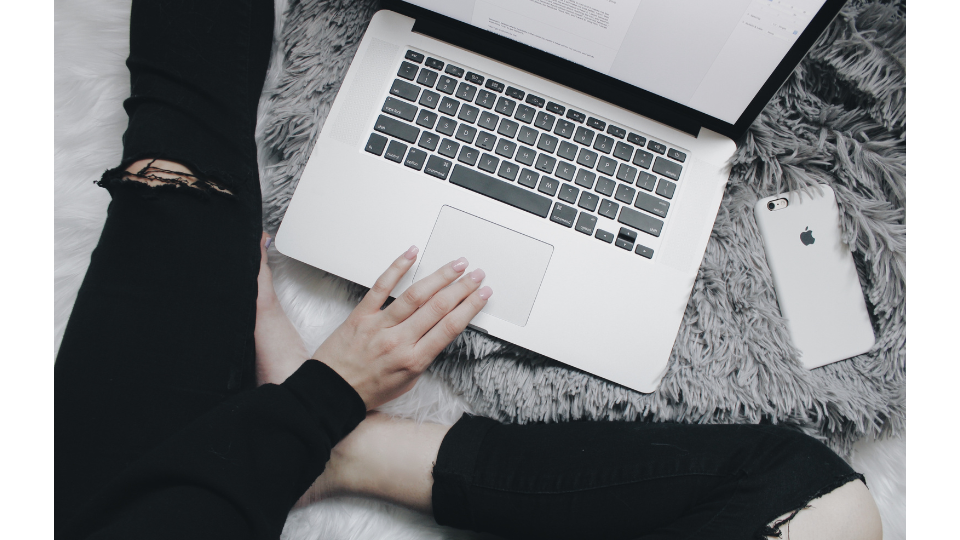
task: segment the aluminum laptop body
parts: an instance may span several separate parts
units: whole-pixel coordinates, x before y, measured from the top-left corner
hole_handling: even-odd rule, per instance
[[[457,256],[466,256],[472,268],[483,267],[495,295],[471,324],[475,329],[640,392],[654,392],[664,374],[725,187],[735,142],[843,3],[826,2],[737,122],[722,122],[639,89],[634,93],[616,91],[624,85],[559,59],[517,43],[520,61],[507,62],[512,50],[509,40],[490,32],[488,40],[461,23],[398,3],[398,11],[382,10],[371,21],[301,177],[276,238],[277,250],[288,256],[368,287],[411,243],[421,248],[420,258],[391,294],[395,297],[420,278]],[[661,141],[685,159],[657,236],[642,232],[628,251],[617,240],[609,242],[553,218],[558,209],[578,206],[552,197],[549,217],[537,215],[464,187],[465,178],[481,178],[452,156],[443,159],[438,150],[421,152],[458,169],[459,186],[453,184],[453,171],[444,179],[408,165],[371,152],[367,144],[377,138],[401,66],[409,54],[422,55],[445,65],[462,66],[484,80],[502,81],[524,95],[543,96],[564,110],[583,111],[598,123],[618,126],[647,141]],[[617,235],[624,222],[599,216],[594,228]],[[491,172],[489,177],[518,185]]]

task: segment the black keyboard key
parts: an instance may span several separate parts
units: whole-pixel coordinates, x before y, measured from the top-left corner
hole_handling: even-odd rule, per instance
[[[445,76],[441,76],[436,86],[436,90],[443,93],[448,95],[452,95],[455,91],[457,86],[457,81],[451,77]]]
[[[427,157],[427,153],[417,148],[410,148],[405,161],[404,160],[404,165],[419,171],[422,168]]]
[[[536,107],[541,108],[545,105],[545,100],[537,96],[531,94],[527,96],[525,101],[530,104]]]
[[[529,169],[522,169],[518,181],[518,183],[524,186],[532,189],[536,187],[539,178],[539,174]]]
[[[644,257],[648,259],[652,259],[653,253],[652,249],[639,244],[636,245],[635,253]]]
[[[616,246],[629,251],[632,250],[637,237],[637,233],[627,228],[621,227],[616,239],[615,244]]]
[[[439,75],[437,72],[423,68],[417,78],[417,83],[431,88],[433,87],[437,80]]]
[[[574,161],[576,158],[578,147],[575,145],[565,141],[561,141],[558,148],[557,152],[557,156],[567,160]]]
[[[396,78],[389,92],[392,95],[398,96],[411,102],[415,102],[419,94],[419,87]]]
[[[444,114],[451,116],[455,116],[459,108],[460,104],[458,101],[448,97],[445,97],[441,100],[438,111]]]
[[[450,183],[457,185],[541,217],[546,217],[550,211],[552,200],[515,186],[509,183],[456,164],[450,178]]]
[[[592,235],[597,221],[597,217],[580,211],[575,227],[576,230],[587,235]]]
[[[483,129],[487,129],[491,131],[495,130],[497,125],[498,125],[499,117],[487,111],[483,111],[480,115],[477,125]]]
[[[441,70],[444,66],[444,62],[432,57],[428,57],[425,62],[425,65],[433,69]]]
[[[648,194],[640,192],[637,196],[634,206],[651,213],[661,218],[665,218],[669,209],[670,204],[663,200]]]
[[[682,166],[674,162],[668,160],[661,157],[657,157],[653,167],[653,171],[661,175],[676,181],[678,180],[682,169]]]
[[[604,135],[597,135],[597,136],[594,142],[593,148],[601,152],[608,154],[612,151],[614,144],[614,140],[611,138]]]
[[[616,188],[616,182],[609,178],[603,177],[601,176],[597,181],[595,191],[609,197],[612,197]]]
[[[593,188],[594,182],[596,178],[596,174],[590,171],[581,168],[578,171],[575,180],[576,184],[587,189]]]
[[[508,119],[509,118],[503,118],[500,122],[497,133],[506,137],[513,138],[516,134],[519,127],[518,123]]]
[[[628,144],[621,142],[617,142],[614,150],[613,155],[619,159],[626,161],[628,161],[632,158],[634,151],[634,147]]]
[[[613,233],[608,232],[601,229],[598,229],[594,237],[607,243],[612,243],[614,239]]]
[[[402,118],[408,121],[413,121],[414,118],[418,109],[415,105],[396,99],[392,97],[388,97],[385,102],[381,111],[397,117]]]
[[[485,87],[499,93],[503,92],[505,85],[497,81],[491,79],[486,81]]]
[[[607,133],[615,137],[622,139],[626,136],[626,130],[622,128],[613,125],[609,125],[607,129]]]
[[[480,158],[478,166],[480,169],[490,173],[495,173],[499,164],[500,159],[488,154],[484,153]]]
[[[415,143],[420,133],[419,129],[409,124],[404,123],[381,114],[375,124],[375,131],[387,134],[395,138],[403,140],[410,143]]]
[[[663,222],[656,218],[628,207],[623,207],[620,212],[618,220],[619,222],[656,237],[659,237],[663,226]]]
[[[649,169],[651,165],[653,157],[652,154],[641,149],[638,149],[635,154],[633,160],[633,164],[645,169]]]
[[[456,97],[469,102],[473,100],[475,96],[478,88],[465,82],[461,82],[458,87],[456,93]]]
[[[664,154],[667,149],[666,145],[652,140],[650,140],[647,145],[647,148],[658,154]]]
[[[496,143],[497,137],[491,133],[481,131],[477,137],[475,144],[479,147],[483,149],[488,151],[492,151],[496,147]]]
[[[431,156],[427,162],[424,172],[445,181],[451,169],[452,164],[450,161],[443,159],[438,156]]]
[[[569,139],[573,135],[575,127],[573,123],[566,120],[561,119],[557,121],[554,131],[555,134],[561,137]]]
[[[478,85],[482,85],[484,81],[484,77],[480,75],[473,72],[467,72],[465,78],[468,81]]]
[[[629,165],[625,163],[621,163],[617,172],[616,178],[619,180],[629,184],[632,184],[637,175],[638,170],[636,168]]]
[[[463,77],[465,69],[452,65],[453,64],[448,64],[445,70],[445,74],[446,73],[455,77],[459,78]]]
[[[516,99],[521,100],[524,98],[525,92],[512,86],[508,86],[504,93]]]
[[[616,219],[617,213],[619,206],[618,204],[608,199],[602,199],[598,212],[601,215],[610,219]]]
[[[550,131],[553,127],[556,117],[546,112],[542,111],[537,114],[536,119],[534,125],[539,128],[546,131]]]
[[[440,117],[436,126],[436,130],[441,133],[448,136],[453,136],[456,130],[457,122],[450,118],[444,117]]]
[[[414,80],[419,69],[418,66],[408,62],[402,62],[402,63],[397,73],[397,76],[409,80]]]
[[[417,63],[421,63],[424,59],[424,55],[420,53],[410,50],[408,50],[405,55],[405,58],[412,61]]]
[[[587,121],[587,125],[595,129],[600,130],[604,130],[606,126],[605,122],[591,116]]]
[[[640,172],[636,184],[638,187],[647,191],[653,191],[657,181],[657,177],[647,172]]]
[[[556,223],[558,223],[569,228],[573,226],[577,215],[576,209],[558,202],[555,202],[553,211],[550,216],[550,220]]]
[[[538,137],[538,132],[535,130],[526,126],[520,128],[519,136],[517,136],[517,140],[523,143],[527,144],[531,146],[535,145]]]
[[[468,144],[472,143],[477,133],[477,129],[471,126],[464,124],[460,124],[456,132],[455,138]]]
[[[533,121],[535,113],[535,109],[525,105],[519,105],[516,110],[514,117],[517,120],[529,124]]]
[[[686,154],[677,150],[670,148],[667,153],[667,156],[682,163],[685,162]]]
[[[388,140],[387,138],[381,135],[374,133],[368,139],[365,149],[368,152],[380,156],[383,152]]]
[[[434,92],[428,90],[424,90],[418,102],[420,105],[434,110],[439,103],[440,99],[440,95]]]
[[[390,142],[384,155],[385,158],[398,163],[402,161],[406,153],[408,146],[394,140]]]
[[[444,138],[440,143],[438,152],[442,155],[451,158],[455,158],[459,149],[460,145],[456,142],[452,140]]]
[[[567,108],[559,104],[551,101],[546,104],[546,109],[554,113],[559,115],[563,115]]]
[[[574,121],[582,124],[586,120],[586,115],[580,112],[571,109],[567,111],[566,117]]]
[[[591,212],[596,211],[599,201],[599,197],[592,193],[585,191],[579,197],[578,206]]]
[[[623,184],[619,184],[616,191],[615,196],[616,200],[625,204],[631,204],[636,193],[636,189],[630,186]]]
[[[577,197],[579,194],[579,189],[570,184],[564,183],[561,187],[559,191],[558,197],[562,200],[571,204],[575,204],[577,201]]]
[[[577,159],[577,163],[582,166],[592,169],[595,165],[597,161],[598,157],[597,153],[592,151],[585,148],[581,148]]]
[[[517,147],[517,143],[506,139],[501,138],[497,143],[496,150],[497,154],[506,158],[512,158],[515,152]]]
[[[500,166],[498,173],[497,172],[498,176],[507,180],[511,181],[515,180],[519,171],[519,167],[517,165],[507,161],[503,161]]]
[[[470,123],[474,123],[477,119],[479,114],[479,110],[478,108],[468,104],[464,104],[460,109],[460,111],[457,117],[459,119]]]
[[[569,163],[561,161],[557,164],[556,170],[554,174],[561,179],[569,181],[573,181],[576,171],[576,167]]]
[[[496,94],[493,93],[486,90],[480,90],[477,95],[475,102],[478,105],[487,109],[492,109],[496,102]]]
[[[495,107],[495,111],[506,116],[512,116],[516,106],[516,102],[513,100],[502,96],[498,98],[497,103]]]
[[[664,179],[661,179],[657,188],[656,193],[668,199],[672,199],[677,185]]]
[[[546,194],[550,196],[555,196],[559,187],[559,182],[558,180],[543,176],[541,180],[538,187],[538,191]]]
[[[461,162],[472,166],[475,165],[479,157],[479,151],[475,149],[470,147],[464,146],[461,150],[457,159]]]
[[[575,141],[586,146],[591,146],[595,132],[587,128],[583,127],[578,127],[575,133],[574,138]]]
[[[551,153],[555,152],[558,144],[558,139],[552,136],[542,132],[538,141],[537,148],[546,152]]]
[[[642,147],[646,144],[646,138],[637,134],[630,132],[627,137],[627,140],[631,143],[638,145]]]
[[[532,166],[536,159],[536,151],[527,147],[521,146],[517,151],[515,159],[521,163],[528,166]]]
[[[438,145],[440,140],[439,136],[435,134],[430,132],[424,131],[421,135],[417,145],[421,147],[431,151],[435,151]]]
[[[556,158],[542,153],[541,152],[538,156],[535,166],[535,168],[548,174],[552,173],[556,164]]]
[[[425,109],[421,109],[416,121],[417,124],[424,127],[428,129],[433,129],[438,117],[437,113]]]
[[[601,156],[597,164],[597,173],[612,177],[615,175],[617,167],[617,162],[609,157]]]

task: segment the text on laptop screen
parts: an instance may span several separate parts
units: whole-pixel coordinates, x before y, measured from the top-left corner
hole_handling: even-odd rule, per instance
[[[545,51],[623,81],[732,124],[737,120],[822,6],[826,0],[407,0],[414,4]]]

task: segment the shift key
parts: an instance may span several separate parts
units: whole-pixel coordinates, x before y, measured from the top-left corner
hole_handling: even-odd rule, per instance
[[[420,130],[413,126],[393,119],[381,114],[378,118],[374,129],[377,131],[414,144],[418,138]]]
[[[623,224],[627,225],[656,237],[659,237],[662,229],[663,223],[662,221],[651,216],[625,206],[621,209],[618,221]]]

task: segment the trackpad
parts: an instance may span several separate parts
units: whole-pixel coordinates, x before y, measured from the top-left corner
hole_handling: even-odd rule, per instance
[[[525,326],[533,306],[553,251],[551,245],[448,206],[443,206],[414,276],[413,282],[432,273],[445,264],[462,256],[469,260],[469,269],[482,268],[486,275],[483,284],[491,287],[495,292],[482,312],[520,326]]]

